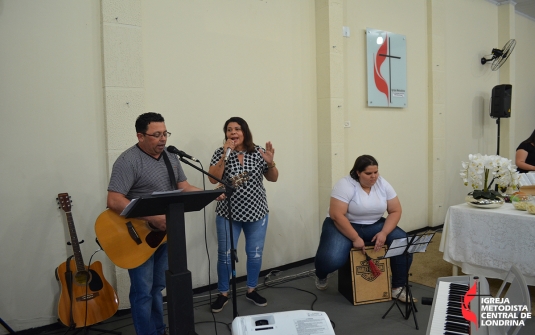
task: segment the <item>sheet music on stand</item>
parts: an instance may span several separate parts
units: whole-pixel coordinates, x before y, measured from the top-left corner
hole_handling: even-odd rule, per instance
[[[391,309],[395,306],[397,306],[403,317],[407,320],[412,312],[417,331],[419,328],[416,316],[417,309],[413,297],[410,284],[409,283],[409,255],[420,252],[425,252],[435,233],[435,232],[426,231],[421,234],[409,235],[406,237],[393,240],[387,252],[382,258],[389,258],[391,257],[405,255],[406,262],[407,266],[406,281],[405,285],[402,290],[401,289],[396,297],[392,297],[394,301],[392,305],[382,317],[384,319]],[[407,302],[405,305],[405,314],[398,305],[398,297],[403,293],[405,295]]]
[[[435,233],[427,231],[422,234],[418,235],[407,236],[406,238],[395,239],[391,244],[387,252],[383,258],[388,258],[400,255],[402,255],[407,247],[408,242],[410,243],[409,247],[407,251],[410,253],[425,252]]]
[[[120,215],[123,216],[124,216],[129,212],[132,207],[140,198],[135,198],[130,201],[130,202],[123,210]],[[182,192],[184,190],[182,189],[176,189],[178,190],[164,191],[158,192],[154,192],[150,195],[168,195]]]
[[[120,216],[126,216],[126,215],[134,205],[140,198],[135,198],[130,201],[130,202],[123,210],[120,214]]]

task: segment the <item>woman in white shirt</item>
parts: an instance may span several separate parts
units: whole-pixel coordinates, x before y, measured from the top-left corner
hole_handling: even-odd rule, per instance
[[[407,237],[406,233],[397,226],[401,216],[402,210],[398,197],[392,186],[378,174],[378,164],[374,157],[367,155],[362,155],[357,158],[348,176],[338,181],[332,190],[328,215],[324,221],[319,245],[315,259],[316,273],[316,287],[324,291],[327,287],[327,275],[341,268],[347,261],[351,248],[363,249],[366,241],[375,243],[375,250],[379,250],[385,244],[389,246],[394,239]],[[412,255],[410,255],[408,265],[405,255],[391,257],[390,264],[392,275],[392,296],[396,297],[400,293],[398,299],[405,302],[407,300],[405,292],[401,292],[406,283],[406,276],[412,260]],[[389,213],[386,218],[382,217],[385,212]]]

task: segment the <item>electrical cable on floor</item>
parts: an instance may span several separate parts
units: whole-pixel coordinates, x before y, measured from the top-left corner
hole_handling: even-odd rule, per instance
[[[219,321],[202,321],[198,322],[195,322],[195,324],[210,323],[214,322],[216,325],[217,323],[225,325],[230,332],[231,332],[231,323],[226,323]]]
[[[271,281],[268,285],[267,281],[272,274],[276,276],[278,275],[276,274],[283,271],[277,270],[273,270],[267,274],[264,279],[264,285],[267,287],[280,289],[284,288],[289,289],[293,289],[304,292],[310,294],[314,296],[314,300],[311,304],[310,310],[314,310],[314,305],[315,303],[318,299],[317,295],[310,291],[295,287],[289,286],[277,286],[275,285],[283,284],[297,279],[283,280],[275,280]],[[333,326],[333,330],[335,328],[335,324],[330,318],[329,320]],[[316,275],[315,274],[315,270],[311,270],[313,271],[310,271],[311,275],[308,276]]]

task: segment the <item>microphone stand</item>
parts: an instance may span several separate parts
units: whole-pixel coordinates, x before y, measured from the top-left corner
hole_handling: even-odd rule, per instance
[[[195,169],[217,181],[225,186],[225,192],[228,209],[229,217],[229,232],[231,243],[230,249],[231,263],[231,291],[233,307],[233,319],[237,317],[238,313],[237,312],[236,285],[236,269],[237,256],[233,241],[233,237],[231,203],[231,197],[236,189],[233,185],[225,182],[193,164],[182,157],[183,156],[178,155],[180,161],[187,164]]]

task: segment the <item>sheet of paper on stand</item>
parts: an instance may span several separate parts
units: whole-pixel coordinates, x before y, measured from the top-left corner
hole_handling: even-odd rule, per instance
[[[158,192],[154,192],[150,195],[155,195],[168,194],[179,193],[183,191],[183,189],[177,189],[179,190],[165,191]]]
[[[413,245],[409,247],[409,252],[412,253],[421,252],[425,252],[428,245],[432,238],[433,238],[434,234],[426,234],[422,235],[416,236],[413,242]]]
[[[139,201],[139,198],[136,198],[132,199],[128,205],[124,208],[120,215],[123,216],[125,216],[132,207],[137,201],[138,199]]]

